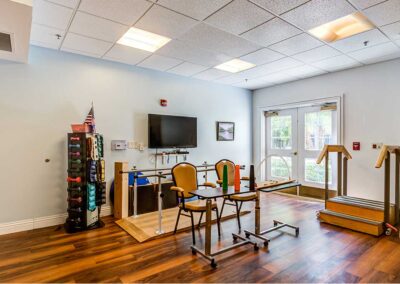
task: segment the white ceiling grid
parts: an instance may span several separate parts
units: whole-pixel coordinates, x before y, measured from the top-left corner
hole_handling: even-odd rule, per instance
[[[249,89],[254,89],[360,66],[400,57],[400,0],[157,0],[34,0],[31,44],[142,67]],[[356,11],[363,13],[378,28],[332,43],[326,43],[312,36],[307,30]],[[154,53],[144,51],[120,45],[115,42],[132,26],[171,38],[170,42]],[[234,74],[212,68],[233,58],[238,58],[256,64],[254,68]]]

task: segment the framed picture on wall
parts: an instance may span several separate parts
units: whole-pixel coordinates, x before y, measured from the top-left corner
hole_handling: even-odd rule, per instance
[[[217,122],[217,141],[234,141],[235,123],[233,122]]]

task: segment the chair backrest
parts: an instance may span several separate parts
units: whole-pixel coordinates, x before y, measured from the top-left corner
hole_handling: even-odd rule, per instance
[[[221,180],[223,179],[223,171],[224,165],[227,165],[228,169],[228,186],[233,186],[234,184],[235,165],[234,162],[231,161],[226,159],[222,159],[224,160],[221,160],[215,164],[215,167],[218,179]]]
[[[171,171],[174,182],[176,186],[181,188],[184,189],[184,197],[187,198],[194,197],[188,192],[194,191],[198,189],[197,176],[197,168],[193,165],[189,163],[183,162],[174,166]]]

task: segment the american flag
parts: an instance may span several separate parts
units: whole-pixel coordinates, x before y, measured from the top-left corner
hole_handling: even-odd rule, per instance
[[[84,122],[86,124],[91,127],[90,128],[92,133],[95,133],[95,123],[94,110],[93,106],[92,106]]]

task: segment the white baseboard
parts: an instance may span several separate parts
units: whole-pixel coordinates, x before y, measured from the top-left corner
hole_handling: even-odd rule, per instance
[[[65,214],[60,214],[42,217],[28,219],[17,221],[4,223],[0,223],[0,235],[8,234],[13,233],[41,228],[52,226],[59,225],[64,223],[67,216],[66,212]],[[112,208],[109,204],[101,207],[100,217],[112,215]]]

